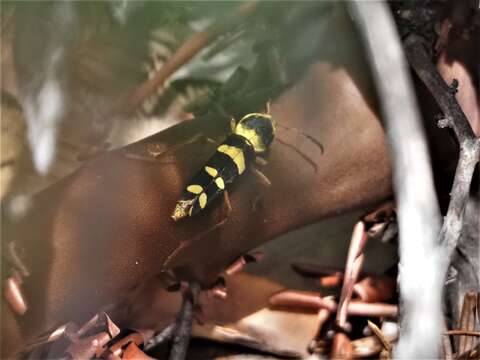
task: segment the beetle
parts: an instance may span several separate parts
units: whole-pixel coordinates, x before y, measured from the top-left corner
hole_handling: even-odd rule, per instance
[[[267,113],[250,113],[244,116],[235,126],[232,121],[232,132],[218,147],[212,156],[192,179],[186,187],[177,203],[171,216],[174,221],[195,215],[204,209],[215,199],[219,197],[222,193],[226,193],[227,188],[241,175],[258,156],[266,153],[275,137],[275,124],[267,109]]]

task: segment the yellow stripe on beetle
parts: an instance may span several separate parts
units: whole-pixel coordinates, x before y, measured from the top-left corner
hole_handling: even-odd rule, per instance
[[[275,125],[273,119],[269,114],[261,113],[251,113],[246,115],[236,124],[232,121],[232,132],[217,149],[217,151],[198,173],[186,188],[180,200],[178,200],[172,215],[173,220],[177,221],[183,218],[197,214],[200,210],[204,210],[208,203],[220,195],[226,188],[230,184],[240,175],[246,170],[247,160],[253,160],[257,155],[261,155],[267,151],[273,140],[275,135]]]
[[[194,194],[199,194],[203,191],[203,187],[199,185],[190,185],[187,187],[187,191]]]
[[[205,166],[205,171],[211,176],[215,178],[218,174],[218,171],[214,168],[207,166]]]
[[[228,156],[233,160],[237,167],[239,175],[243,173],[245,169],[245,158],[242,149],[232,146],[224,144],[222,144],[217,150],[222,153],[226,154]]]
[[[204,209],[206,205],[207,201],[207,195],[204,193],[202,193],[199,197],[199,204],[201,209]]]
[[[222,190],[226,189],[225,188],[225,185],[224,180],[220,177],[219,177],[215,179],[215,182],[218,188]]]

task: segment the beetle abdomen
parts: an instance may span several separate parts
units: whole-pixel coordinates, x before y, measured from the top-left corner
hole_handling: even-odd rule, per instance
[[[209,203],[222,194],[225,189],[240,175],[244,173],[249,164],[255,158],[255,152],[253,146],[245,137],[235,134],[231,134],[217,149],[213,155],[190,182],[183,193],[174,210],[172,217],[175,221],[185,217],[195,215],[206,207]]]

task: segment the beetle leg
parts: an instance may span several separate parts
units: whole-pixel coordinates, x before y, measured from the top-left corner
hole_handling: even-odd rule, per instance
[[[224,201],[226,206],[227,212],[224,220],[221,221],[226,221],[226,220],[229,216],[232,210],[232,208],[228,192],[226,189],[224,192]]]
[[[270,180],[262,171],[255,167],[251,168],[253,174],[255,174],[257,179],[263,186],[268,187],[272,184]],[[258,193],[255,197],[252,203],[252,211],[255,212],[258,210],[258,205],[263,195],[262,193]],[[262,159],[264,162],[264,164],[266,164],[266,160]],[[261,158],[256,158],[259,159]]]
[[[205,137],[205,141],[208,143],[214,144],[217,143],[215,140],[209,137]]]
[[[255,164],[260,166],[264,166],[268,163],[266,159],[259,156],[258,155],[255,159]]]
[[[254,167],[252,167],[252,172],[254,173],[261,184],[268,187],[272,184],[268,177],[260,170],[258,168]]]

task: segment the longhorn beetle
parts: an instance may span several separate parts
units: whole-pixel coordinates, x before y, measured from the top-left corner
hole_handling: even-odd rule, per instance
[[[184,191],[177,203],[171,217],[175,221],[194,215],[205,209],[208,204],[223,193],[239,176],[243,174],[249,165],[256,159],[257,155],[263,154],[267,151],[275,136],[275,124],[267,109],[267,113],[251,113],[246,115],[234,126],[232,121],[232,132],[218,148],[213,155],[191,181]]]

